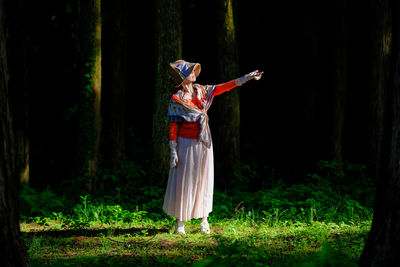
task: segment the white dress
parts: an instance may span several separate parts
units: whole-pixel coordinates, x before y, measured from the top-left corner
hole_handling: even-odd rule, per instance
[[[214,175],[213,156],[213,147],[208,148],[196,139],[191,139],[179,137],[177,150],[178,156],[178,166],[170,169],[168,181],[163,208],[169,216],[173,216],[177,219],[183,221],[188,221],[194,218],[198,218],[207,217],[212,210],[213,198]]]
[[[200,135],[200,139],[193,139],[178,137],[177,144],[178,166],[170,169],[168,181],[163,207],[167,214],[181,221],[188,221],[194,218],[198,218],[207,217],[212,210],[213,198],[214,172],[213,148],[206,113],[212,102],[215,86],[206,86],[194,85],[198,99],[202,99],[204,116],[198,116],[198,112],[193,113],[195,118],[199,118],[200,128],[205,121],[204,126],[207,130],[204,135]],[[187,95],[179,91],[177,94],[179,98],[185,100]],[[179,107],[169,110],[169,115],[180,111]],[[185,119],[193,119],[189,115]],[[188,99],[192,99],[190,95]]]

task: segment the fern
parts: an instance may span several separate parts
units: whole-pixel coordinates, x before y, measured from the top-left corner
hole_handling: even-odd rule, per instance
[[[20,193],[21,211],[22,218],[32,217],[37,216],[42,216],[46,217],[52,215],[54,211],[56,211],[64,207],[63,201],[66,197],[59,198],[48,186],[43,192],[38,192],[34,189],[26,185],[24,185]]]

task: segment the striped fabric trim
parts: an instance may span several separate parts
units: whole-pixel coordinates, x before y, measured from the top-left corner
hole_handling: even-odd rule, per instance
[[[179,96],[179,94],[174,94],[171,98],[169,105],[168,114],[170,122],[179,122],[179,117],[181,121],[194,122],[199,121],[200,127],[199,140],[203,142],[206,147],[211,147],[211,134],[209,129],[207,112],[210,107],[214,97],[213,94],[216,86],[202,86],[194,83],[194,87],[198,90],[201,89],[203,98],[202,99],[203,109],[190,105],[184,102]]]

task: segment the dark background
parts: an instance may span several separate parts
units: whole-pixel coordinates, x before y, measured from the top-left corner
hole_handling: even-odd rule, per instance
[[[308,133],[304,117],[308,95],[306,88],[307,74],[305,67],[310,59],[306,30],[306,12],[302,1],[238,1],[236,8],[236,26],[239,48],[240,67],[242,75],[257,69],[265,73],[260,81],[252,81],[239,88],[241,96],[241,159],[243,164],[254,164],[275,169],[287,179],[295,181],[303,179],[307,173],[311,173],[316,165],[304,162],[304,155],[309,148],[305,143],[304,135]],[[70,1],[45,1],[30,2],[24,13],[28,16],[29,26],[24,30],[28,39],[29,101],[31,154],[30,159],[31,176],[30,184],[34,186],[55,185],[67,179],[73,179],[72,167],[77,135],[77,115],[79,92],[79,79],[77,35],[78,31],[74,8]],[[129,13],[128,52],[126,56],[128,60],[126,108],[128,157],[132,159],[148,159],[151,147],[152,119],[154,100],[155,54],[154,39],[155,33],[153,1],[129,1]],[[348,90],[346,98],[346,115],[343,136],[343,159],[357,163],[363,163],[363,132],[367,108],[365,89],[368,81],[365,76],[368,68],[368,49],[370,16],[368,6],[358,1],[350,1],[348,12]],[[334,0],[320,2],[317,8],[318,23],[315,27],[318,44],[315,119],[315,161],[328,158],[329,136],[333,126],[332,118],[334,42],[335,17],[338,11]],[[198,79],[199,84],[218,84],[226,81],[217,80],[217,35],[216,31],[217,11],[215,1],[203,1],[189,0],[182,1],[183,39],[183,60],[202,63],[202,72]],[[212,107],[209,112],[211,129],[218,127],[218,121],[213,120],[214,111]],[[107,10],[103,10],[103,20],[107,20]],[[107,42],[102,48],[107,50]]]

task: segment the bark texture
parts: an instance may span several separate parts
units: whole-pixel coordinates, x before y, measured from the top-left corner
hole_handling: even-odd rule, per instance
[[[82,85],[80,99],[80,153],[79,161],[83,164],[80,169],[83,176],[87,177],[88,189],[94,191],[94,178],[97,173],[99,165],[100,140],[102,124],[101,107],[101,61],[102,57],[101,38],[101,0],[90,0],[81,2],[81,15],[80,13],[81,27],[81,69]]]
[[[18,187],[19,183],[19,178],[16,171],[13,127],[12,122],[12,116],[9,103],[10,96],[9,89],[9,80],[10,78],[7,60],[7,52],[8,26],[10,21],[7,17],[10,1],[0,0],[0,141],[0,234],[0,266],[30,266],[29,260],[24,242],[20,234],[19,221]]]
[[[229,181],[233,181],[236,174],[240,173],[240,92],[238,87],[229,92],[216,97],[214,101],[216,111],[215,122],[216,127],[214,130],[215,165],[216,171],[216,185],[220,188],[225,188],[229,186]],[[218,22],[217,26],[218,46],[218,59],[219,81],[224,82],[237,78],[239,74],[239,61],[237,40],[235,24],[235,11],[234,13],[235,4],[233,0],[218,0]]]
[[[107,16],[103,24],[104,33],[103,50],[103,68],[104,72],[103,77],[102,102],[103,128],[102,155],[104,155],[105,164],[114,169],[118,169],[126,154],[125,145],[125,120],[127,68],[127,30],[128,26],[127,21],[128,13],[124,11],[128,8],[127,0],[119,1],[106,1],[103,5],[103,9]]]
[[[381,13],[381,15],[390,16],[390,5],[393,5],[393,48],[385,39],[389,37],[384,38],[378,43],[390,45],[382,50],[387,56],[392,55],[392,79],[388,86],[387,98],[384,106],[385,115],[381,122],[384,125],[380,131],[374,133],[377,138],[381,136],[382,140],[379,166],[378,173],[378,183],[373,221],[366,245],[360,260],[360,266],[397,266],[400,260],[399,248],[400,246],[400,146],[400,26],[400,4],[396,1],[392,2],[388,1],[379,1],[380,6],[385,13]],[[382,70],[377,69],[375,73],[378,77],[384,74]],[[387,30],[385,34],[389,34]],[[379,134],[381,130],[383,134]]]
[[[154,182],[161,183],[165,183],[168,177],[170,153],[169,149],[168,120],[168,108],[169,100],[174,91],[175,84],[169,71],[169,63],[182,58],[182,38],[181,3],[177,0],[155,0],[156,24],[155,23],[156,30],[155,44],[156,48],[156,72],[155,95],[153,119],[152,146],[152,151],[151,176]]]
[[[382,144],[384,132],[385,110],[385,105],[387,98],[387,90],[389,82],[392,39],[392,27],[391,0],[369,0],[371,15],[370,24],[372,29],[370,39],[370,72],[368,73],[369,81],[367,91],[369,104],[365,131],[366,135],[366,143],[372,145],[366,146],[367,164],[373,177],[378,177],[382,154]]]

